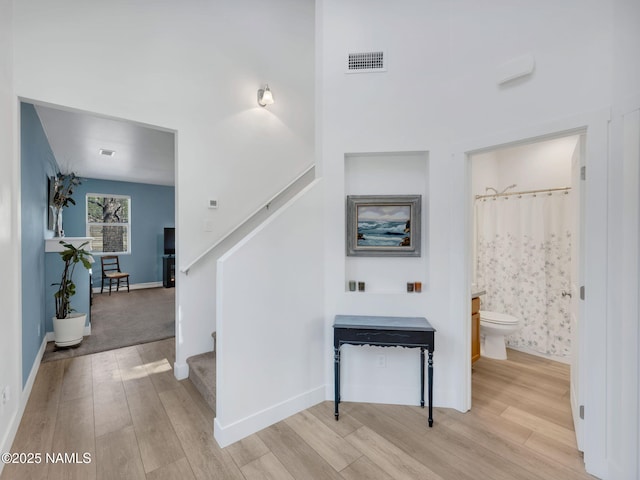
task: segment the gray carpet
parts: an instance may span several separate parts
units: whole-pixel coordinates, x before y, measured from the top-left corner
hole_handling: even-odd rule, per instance
[[[54,342],[48,342],[45,351],[42,362],[83,355],[166,339],[175,335],[175,288],[153,288],[148,289],[114,292],[109,296],[107,292],[100,294],[94,294],[91,315],[91,323],[92,335],[84,337],[82,343],[77,346],[64,348],[56,347]]]
[[[190,357],[186,360],[189,366],[189,378],[211,409],[216,412],[216,357],[214,352],[207,352],[202,354]]]

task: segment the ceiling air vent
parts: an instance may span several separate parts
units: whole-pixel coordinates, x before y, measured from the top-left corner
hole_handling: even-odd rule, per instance
[[[376,52],[352,53],[348,53],[348,58],[347,73],[361,73],[382,72],[386,71],[385,64],[385,55],[383,51],[378,51]]]
[[[115,151],[113,150],[103,149],[99,149],[99,153],[104,156],[112,157],[115,155]]]

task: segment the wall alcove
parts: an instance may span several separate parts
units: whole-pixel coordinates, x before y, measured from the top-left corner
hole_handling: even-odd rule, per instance
[[[387,257],[345,256],[345,277],[344,288],[346,293],[352,295],[400,294],[419,296],[428,291],[429,283],[427,272],[429,254],[428,235],[429,202],[428,196],[428,151],[410,152],[347,153],[344,157],[345,198],[350,195],[421,195],[421,257]],[[365,292],[349,291],[349,281],[365,282]],[[422,293],[407,293],[407,283],[422,282]]]

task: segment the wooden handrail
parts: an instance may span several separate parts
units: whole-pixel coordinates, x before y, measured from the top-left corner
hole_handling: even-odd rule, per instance
[[[240,228],[252,218],[265,208],[269,208],[270,204],[281,195],[302,178],[314,168],[315,168],[315,163],[309,166],[300,174],[274,195],[260,207],[254,211],[242,221],[212,245],[185,267],[180,269],[180,272],[187,274],[192,267]]]

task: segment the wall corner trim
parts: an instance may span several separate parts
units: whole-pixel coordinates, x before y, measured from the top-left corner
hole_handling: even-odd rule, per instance
[[[175,364],[174,362],[174,375],[177,380],[183,380],[189,377],[189,365],[186,363],[180,363],[176,362]]]

